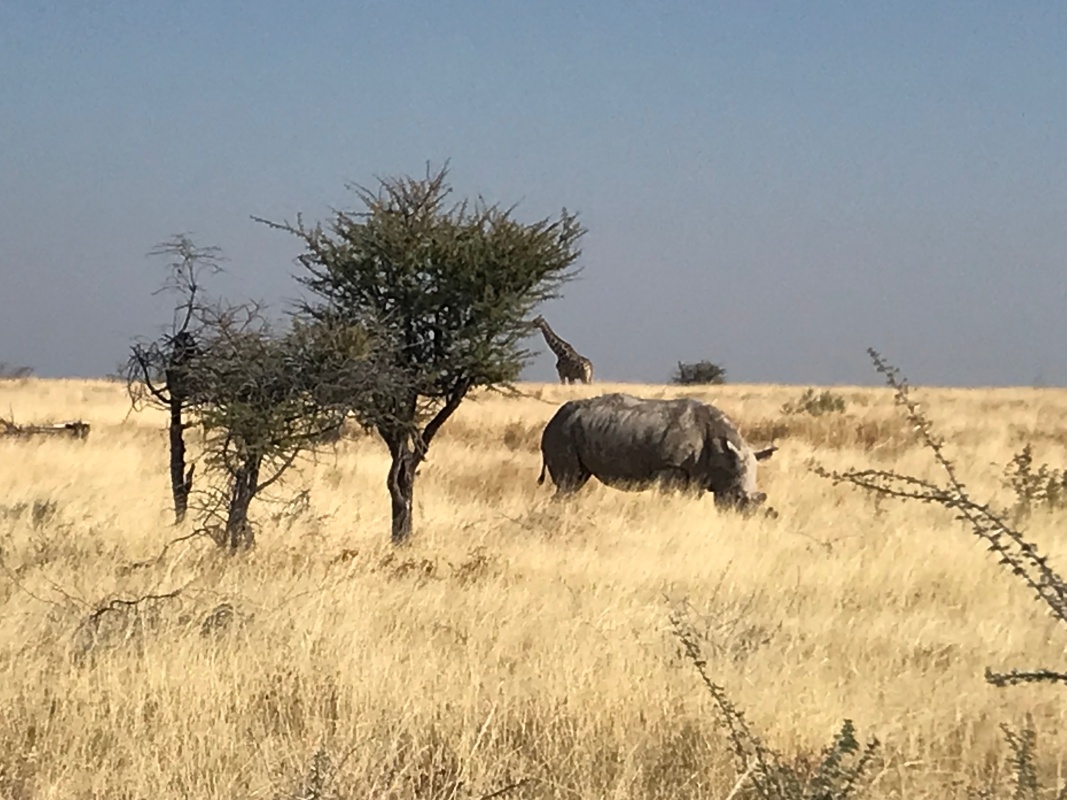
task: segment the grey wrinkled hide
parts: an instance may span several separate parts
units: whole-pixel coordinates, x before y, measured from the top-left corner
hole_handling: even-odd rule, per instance
[[[557,488],[557,495],[577,492],[593,475],[606,485],[635,492],[657,486],[697,492],[712,491],[718,504],[745,507],[761,504],[767,496],[756,489],[757,455],[743,439],[736,425],[715,407],[690,398],[666,400],[643,399],[619,393],[565,402],[544,428],[541,444],[544,463],[538,483],[543,483],[546,469]],[[774,448],[759,453],[761,459],[769,456]]]

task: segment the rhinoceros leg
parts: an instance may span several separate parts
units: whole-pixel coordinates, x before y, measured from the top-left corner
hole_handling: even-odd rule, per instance
[[[548,466],[548,475],[552,475],[552,482],[556,484],[556,492],[555,497],[560,497],[564,495],[572,495],[588,483],[593,474],[575,457],[573,461],[569,459],[567,464],[555,464]]]
[[[542,483],[546,469],[556,487],[555,497],[572,494],[581,489],[591,477],[591,473],[579,460],[576,453],[568,453],[565,459],[556,458],[551,461],[545,461],[538,483]]]
[[[554,498],[575,493],[585,485],[591,477],[591,473],[583,467],[579,462],[564,469],[555,471],[549,466],[549,472],[556,487]]]

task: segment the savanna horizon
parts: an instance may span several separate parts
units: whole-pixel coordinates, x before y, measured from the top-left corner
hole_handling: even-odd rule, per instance
[[[816,757],[848,717],[862,738],[878,736],[882,760],[868,797],[953,798],[1003,772],[1008,753],[999,724],[1021,727],[1031,714],[1044,777],[1059,776],[1067,746],[1067,707],[1057,686],[992,687],[983,671],[1062,666],[1067,633],[944,509],[875,500],[812,474],[809,459],[831,469],[871,466],[939,478],[885,388],[831,386],[846,401],[846,412],[816,417],[781,413],[806,386],[763,385],[517,384],[524,397],[482,392],[467,400],[434,441],[415,488],[415,537],[401,550],[389,544],[388,457],[378,438],[356,432],[307,463],[269,500],[251,506],[258,528],[255,550],[229,558],[203,537],[164,547],[193,528],[172,526],[163,413],[130,411],[124,385],[104,380],[33,379],[0,383],[0,415],[24,423],[81,419],[93,425],[89,439],[0,440],[0,797],[211,796],[296,794],[313,765],[330,762],[337,795],[479,796],[529,777],[515,797],[726,797],[737,781],[729,743],[694,666],[681,656],[667,618],[673,606],[686,605],[712,674],[767,744],[793,758]],[[779,518],[744,517],[717,510],[710,497],[618,492],[592,481],[573,500],[553,504],[551,485],[538,486],[540,431],[561,402],[613,390],[647,397],[693,395],[722,407],[754,445],[778,444],[778,453],[760,465],[759,484]],[[915,389],[975,498],[1010,504],[1002,473],[1014,454],[1030,442],[1036,463],[1067,466],[1067,388]],[[1037,512],[1024,529],[1062,573],[1067,566],[1062,514]],[[128,614],[90,628],[85,622],[102,603],[177,592]],[[233,609],[229,626],[204,624],[225,607]],[[307,506],[284,503],[306,487]]]

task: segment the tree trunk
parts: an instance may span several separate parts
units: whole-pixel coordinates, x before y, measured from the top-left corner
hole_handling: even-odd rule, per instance
[[[169,403],[170,418],[169,431],[170,461],[170,475],[174,504],[175,524],[180,524],[184,519],[187,511],[189,494],[191,494],[193,470],[192,466],[186,473],[185,465],[186,449],[184,440],[183,399],[172,396]]]
[[[392,514],[392,541],[396,546],[405,543],[413,532],[413,490],[418,467],[425,457],[430,443],[442,426],[458,407],[470,387],[469,382],[465,381],[456,386],[445,403],[428,423],[421,433],[413,433],[411,427],[391,427],[379,426],[378,431],[388,447],[392,460],[387,479],[387,487],[391,498]],[[407,419],[415,419],[416,401],[411,399],[407,409],[408,413]],[[413,434],[419,446],[413,450]]]
[[[388,443],[392,461],[387,478],[387,485],[391,499],[392,515],[392,541],[396,546],[405,543],[412,533],[413,492],[417,460],[416,456],[411,450],[407,438],[403,438]]]
[[[233,475],[226,527],[226,542],[230,551],[234,552],[239,549],[251,547],[254,543],[254,533],[249,522],[248,510],[258,488],[258,477],[262,458],[258,456],[247,456],[237,469]]]

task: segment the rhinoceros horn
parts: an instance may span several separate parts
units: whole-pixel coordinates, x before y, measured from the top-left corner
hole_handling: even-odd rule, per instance
[[[778,448],[773,445],[771,446],[756,452],[754,454],[757,461],[761,461],[769,458]]]
[[[773,445],[769,447],[752,453],[757,461],[767,460],[778,448]],[[727,438],[723,436],[722,440],[726,447],[737,456],[741,457],[741,450],[736,446]]]

